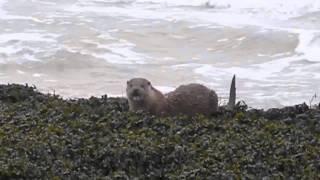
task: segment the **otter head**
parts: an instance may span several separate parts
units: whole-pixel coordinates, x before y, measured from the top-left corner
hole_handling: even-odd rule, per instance
[[[143,104],[149,93],[149,91],[151,88],[151,83],[147,80],[143,78],[135,78],[128,81],[127,82],[127,86],[126,91],[128,99],[135,104]]]

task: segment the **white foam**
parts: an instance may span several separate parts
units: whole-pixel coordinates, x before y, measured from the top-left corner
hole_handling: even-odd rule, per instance
[[[320,1],[316,0],[304,0],[306,1],[294,0],[289,1],[285,0],[244,0],[240,1],[236,0],[157,0],[131,0],[131,6],[114,6],[110,5],[102,6],[91,1],[83,0],[65,10],[77,13],[81,13],[85,12],[96,13],[97,15],[117,17],[122,16],[129,17],[128,22],[133,20],[129,18],[160,20],[174,21],[175,22],[182,20],[195,23],[189,27],[191,28],[200,27],[211,27],[216,28],[225,25],[235,27],[252,25],[256,26],[260,26],[268,28],[273,28],[275,24],[278,26],[282,24],[281,21],[300,16],[309,13],[317,11],[320,9]],[[185,10],[184,6],[207,6],[214,7],[215,11],[208,9],[191,9]],[[112,2],[125,3],[121,0],[116,0]]]
[[[88,39],[84,39],[80,41],[82,42],[94,44],[95,44],[100,51],[98,52],[80,49],[76,49],[65,46],[63,47],[66,49],[70,52],[79,52],[82,54],[90,55],[96,58],[103,59],[108,62],[114,64],[147,64],[150,57],[144,54],[135,51],[136,45],[124,39],[117,39],[109,34],[103,33],[98,36],[98,37],[105,40],[113,40],[118,42],[116,42],[103,44],[97,41],[95,41]],[[103,52],[101,52],[101,48],[102,49],[106,50]]]
[[[25,72],[20,70],[16,70],[18,74],[25,74]]]
[[[268,57],[275,58],[279,58],[291,55],[293,53],[291,52],[285,52],[281,53],[271,54],[266,54],[258,53],[257,56],[260,57]]]
[[[288,56],[292,54],[292,52],[285,52],[281,53],[277,53],[270,56],[271,57],[275,58],[276,57],[281,57]]]
[[[244,36],[236,39],[239,41],[242,41],[248,38]]]
[[[135,52],[133,49],[136,45],[129,43],[114,43],[110,44],[102,45],[103,44],[98,45],[98,48],[106,49],[107,52],[102,54],[98,53],[93,53],[93,56],[104,59],[110,63],[119,64],[146,64],[149,57],[146,56],[146,55]]]
[[[52,34],[48,34],[32,33],[24,32],[26,33],[12,33],[0,34],[0,43],[2,43],[14,40],[21,41],[33,42],[36,41],[55,42],[57,41],[52,38],[53,35]]]
[[[215,51],[217,49],[213,48],[207,48],[207,51]]]
[[[270,55],[259,53],[256,55],[259,57],[266,57]]]
[[[166,61],[171,61],[176,59],[174,57],[170,57],[166,56],[166,57],[161,58]]]
[[[311,61],[316,61],[320,62],[320,31],[316,31],[304,30],[299,33],[299,44],[295,50],[297,51],[295,52],[301,53],[303,54],[305,58]]]
[[[249,24],[252,25],[261,25],[265,24],[266,20],[262,23],[260,19],[255,19],[247,15],[240,14],[232,12],[215,12],[215,13],[204,11],[194,10],[190,10],[187,12],[183,9],[175,9],[174,11],[170,9],[162,8],[156,10],[145,8],[147,7],[136,6],[133,8],[126,8],[111,6],[84,6],[77,4],[65,9],[71,12],[78,13],[83,13],[88,12],[97,14],[99,16],[106,16],[117,17],[122,16],[139,19],[153,20],[157,20],[178,21],[190,21],[194,23],[201,24],[214,24],[226,25],[235,27]],[[213,27],[216,28],[216,26]]]
[[[109,97],[121,98],[126,97],[126,95],[118,94],[110,94],[110,93],[106,95]]]
[[[2,59],[0,63],[6,63],[10,61],[18,63],[23,63],[27,61],[40,61],[41,57],[49,55],[57,48],[56,38],[60,36],[52,33],[47,33],[41,30],[29,30],[29,32],[15,33],[4,33],[0,34],[0,54],[4,54],[6,58]]]
[[[12,54],[16,53],[21,50],[21,48],[17,48],[13,46],[8,46],[4,47],[0,47],[0,53],[7,54]]]
[[[218,42],[226,42],[230,40],[227,38],[223,38],[225,39],[220,39],[216,41]]]
[[[26,61],[30,61],[38,62],[42,61],[34,56],[36,55],[24,54],[22,60],[18,61],[21,63],[25,62]]]
[[[58,80],[52,79],[47,79],[43,81],[45,82],[54,83],[58,82]]]
[[[17,19],[24,20],[30,20],[35,21],[35,18],[30,16],[26,16],[12,15],[8,14],[8,12],[4,10],[5,5],[10,1],[6,0],[0,0],[0,19],[3,20],[19,20]]]
[[[204,6],[211,7],[217,9],[229,9],[234,10],[241,12],[245,11],[250,12],[253,14],[264,13],[269,14],[269,16],[285,18],[289,17],[298,16],[302,14],[318,11],[320,7],[320,1],[316,0],[303,0],[305,1],[297,0],[248,0],[199,0],[141,0],[137,0],[133,2],[146,3],[158,3],[167,6]]]
[[[33,77],[37,77],[38,78],[43,76],[43,74],[39,73],[35,73],[34,72]]]
[[[7,4],[7,0],[1,0],[0,3],[0,20],[1,18],[1,17],[5,16],[7,14],[4,10],[4,6],[6,2]]]
[[[207,64],[200,64],[194,63],[184,64],[172,66],[173,69],[184,68],[191,68],[196,73],[205,76],[205,77],[212,76],[216,78],[220,76],[221,77],[229,76],[233,74],[237,74],[238,77],[241,78],[254,80],[261,81],[261,80],[268,81],[273,77],[277,77],[277,73],[280,73],[293,62],[296,61],[301,60],[301,56],[295,56],[291,57],[283,58],[263,63],[256,65],[247,66],[243,67],[236,67],[222,68],[214,67],[213,65]]]
[[[65,10],[76,13],[91,12],[95,13],[99,15],[106,15],[114,17],[125,16],[142,19],[169,19],[170,15],[170,12],[169,15],[166,11],[164,12],[159,12],[155,13],[154,11],[139,7],[131,8],[125,8],[110,6],[82,6],[78,4],[70,7]]]
[[[171,66],[171,69],[172,67],[175,71],[176,70],[180,68],[195,68],[203,66],[205,66],[205,64],[193,63],[188,63],[186,64],[180,64]]]

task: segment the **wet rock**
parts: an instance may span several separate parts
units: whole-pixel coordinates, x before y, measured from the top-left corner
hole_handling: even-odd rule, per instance
[[[294,122],[293,118],[289,117],[287,119],[286,117],[283,121],[288,124],[293,124],[295,121]]]
[[[316,133],[320,134],[320,123],[317,123],[314,128],[314,129]]]
[[[320,113],[319,113],[315,115],[314,114],[314,118],[318,121],[320,122]]]
[[[246,112],[249,117],[256,118],[263,116],[263,112],[264,114],[263,110],[259,109],[250,109]]]
[[[224,110],[212,117],[197,116],[192,118],[182,116],[158,118],[143,112],[133,113],[128,111],[128,104],[125,98],[92,97],[88,99],[65,100],[56,95],[38,93],[34,87],[15,85],[0,85],[0,179],[189,179],[272,179],[276,178],[285,179],[303,179],[311,177],[318,177],[320,146],[318,137],[320,132],[319,110],[309,109],[304,104],[278,109],[274,108],[266,111],[248,108],[245,103],[239,105],[232,111]]]
[[[308,111],[309,110],[309,106],[305,103],[297,105],[293,106],[295,107],[295,113],[298,114],[304,113]]]
[[[236,103],[235,108],[236,111],[246,111],[248,109],[248,105],[243,101],[240,101]]]
[[[272,109],[268,109],[264,114],[264,115],[267,119],[271,119],[271,120],[275,119],[279,119],[281,118],[283,113],[282,112],[280,109],[274,108],[270,108]]]
[[[296,114],[296,119],[300,120],[300,121],[304,120],[308,120],[310,117],[306,114],[298,114],[297,116]]]

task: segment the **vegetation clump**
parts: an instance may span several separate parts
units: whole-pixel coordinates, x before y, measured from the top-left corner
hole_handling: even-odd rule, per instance
[[[200,115],[193,118],[179,116],[168,118],[159,118],[143,113],[134,113],[128,112],[128,102],[122,98],[95,98],[71,100],[65,100],[55,95],[47,95],[37,92],[34,87],[15,85],[0,85],[0,179],[23,179],[153,179],[157,178],[170,179],[270,179],[320,179],[320,109],[310,109],[305,105],[300,105],[279,109],[273,109],[266,111],[254,109],[249,110],[243,106],[232,112],[223,109],[217,116],[205,117]]]

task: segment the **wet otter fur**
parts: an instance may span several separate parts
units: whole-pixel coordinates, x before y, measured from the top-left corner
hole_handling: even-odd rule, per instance
[[[174,115],[181,114],[189,116],[193,116],[197,114],[202,114],[207,116],[216,113],[218,110],[218,97],[215,91],[211,90],[208,88],[200,84],[196,84],[192,83],[194,84],[182,85],[180,86],[175,90],[171,92],[166,95],[168,104],[169,106],[169,115]]]
[[[165,95],[164,95],[158,90],[153,87],[149,81],[143,78],[135,78],[128,81],[126,90],[129,103],[129,111],[135,111],[142,110],[158,116],[172,116],[181,114],[189,116],[193,116],[197,114],[210,115],[215,114],[218,110],[218,97],[215,91],[210,89],[203,85],[194,83],[186,85],[182,85],[173,91]],[[233,109],[235,104],[236,95],[235,82],[235,76],[234,76],[231,84],[229,102],[227,108],[229,109]]]

